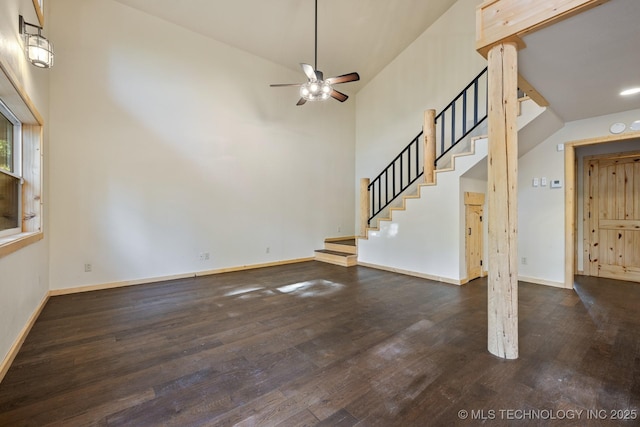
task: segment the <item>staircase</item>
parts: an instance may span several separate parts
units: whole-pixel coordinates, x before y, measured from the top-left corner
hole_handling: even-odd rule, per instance
[[[449,169],[452,165],[452,159],[454,155],[468,152],[472,138],[482,135],[486,129],[488,81],[487,82],[488,69],[485,68],[438,114],[428,117],[425,113],[425,121],[423,129],[380,173],[368,183],[367,228],[375,227],[378,218],[388,217],[391,209],[397,208],[407,194],[417,194],[418,186],[425,171],[429,172],[428,178],[434,169]]]
[[[447,162],[447,167],[439,168],[434,171],[434,181],[430,183],[419,182],[412,188],[405,190],[401,196],[397,198],[391,206],[379,212],[366,229],[366,234],[358,238],[367,240],[370,232],[380,231],[380,223],[383,221],[392,222],[394,217],[394,213],[405,211],[410,200],[421,199],[423,193],[426,189],[437,185],[441,176],[446,176],[456,172],[456,160],[470,156],[474,156],[469,165],[464,166],[464,172],[474,166],[485,158],[486,154],[483,149],[476,157],[476,141],[481,140],[486,140],[486,136],[477,136],[469,139],[466,150],[455,153],[451,155]],[[456,178],[456,182],[463,172],[458,171]]]
[[[487,163],[488,141],[486,137],[473,137],[467,142],[459,144],[444,167],[436,168],[434,183],[419,183],[415,190],[409,189],[394,202],[393,206],[369,221],[368,226],[358,241],[358,265],[377,268],[458,285],[467,283],[467,267],[464,253],[466,221],[463,199],[466,192],[487,193]],[[553,114],[528,99],[521,99],[522,112],[517,121],[520,156],[563,126],[561,120],[553,120]]]
[[[342,237],[338,238],[326,238],[324,244],[324,249],[319,249],[315,251],[315,260],[345,267],[349,267],[357,265],[357,240],[353,237]]]

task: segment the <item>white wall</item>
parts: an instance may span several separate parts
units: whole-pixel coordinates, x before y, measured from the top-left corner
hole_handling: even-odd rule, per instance
[[[640,109],[622,113],[566,123],[564,127],[519,159],[518,219],[519,225],[519,275],[522,280],[531,280],[540,283],[560,286],[564,281],[564,270],[565,262],[574,262],[564,258],[564,186],[564,152],[557,152],[557,145],[583,139],[609,136],[609,125],[620,121],[628,124],[640,118]],[[533,177],[545,177],[549,180],[554,179],[562,180],[563,187],[559,189],[552,189],[548,186],[535,188],[531,186]],[[577,188],[578,206],[582,211],[581,187]],[[577,221],[579,232],[582,224],[581,215]],[[522,257],[527,257],[527,265],[522,264]],[[634,149],[640,149],[636,140]],[[581,246],[581,233],[578,240]],[[634,144],[628,144],[631,149]]]
[[[14,342],[32,314],[46,295],[48,288],[48,232],[47,224],[48,212],[47,203],[48,199],[47,166],[49,149],[47,137],[47,129],[45,125],[44,170],[44,200],[45,204],[44,219],[45,239],[0,259],[0,361],[4,359]],[[29,23],[38,23],[31,0],[3,0],[0,4],[0,56],[2,63],[9,67],[33,102],[47,124],[48,122],[48,83],[49,71],[37,69],[26,62],[18,29],[18,17],[21,13]],[[48,36],[47,26],[43,35]]]
[[[481,0],[459,0],[379,74],[357,94],[356,123],[356,175],[355,187],[359,189],[359,179],[368,177],[372,179],[422,130],[424,110],[433,108],[440,112],[486,65],[486,60],[475,51],[475,9]],[[355,216],[356,225],[359,217]],[[359,204],[356,200],[356,210]]]
[[[487,139],[476,140],[474,147],[474,154],[456,157],[454,170],[437,173],[437,186],[422,186],[419,199],[408,199],[406,205],[406,210],[393,212],[391,221],[380,221],[380,231],[369,230],[367,240],[360,239],[358,245],[358,261],[362,263],[411,273],[416,275],[458,284],[466,277],[465,250],[465,238],[464,191],[486,192],[486,186],[481,181],[469,179],[461,180],[462,175],[487,156]]]
[[[51,77],[51,124],[52,164],[57,165],[51,173],[51,289],[56,289],[165,276],[312,256],[325,237],[354,234],[354,172],[355,102],[331,102],[295,107],[298,97],[295,89],[270,88],[268,84],[301,80],[301,74],[109,0],[57,0],[49,4],[57,57]],[[200,252],[210,252],[210,261],[199,261]],[[84,273],[84,263],[92,263],[93,273]]]
[[[532,282],[559,285],[564,282],[564,187],[557,189],[551,189],[549,184],[544,187],[532,187],[533,177],[546,177],[549,182],[553,179],[560,179],[564,182],[564,153],[556,150],[554,139],[558,132],[542,143],[536,146],[519,159],[518,169],[518,256],[519,260],[518,269],[519,279]],[[521,261],[526,257],[526,265]]]

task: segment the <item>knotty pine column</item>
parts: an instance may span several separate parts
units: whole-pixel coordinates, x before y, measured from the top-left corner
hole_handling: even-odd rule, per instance
[[[488,162],[488,213],[489,247],[488,306],[488,350],[496,356],[508,359],[518,359],[518,309],[517,234],[517,146],[518,142],[516,122],[517,112],[517,47],[515,43],[502,43],[492,47],[488,54],[488,141],[489,145]]]
[[[435,116],[437,112],[433,109],[429,109],[424,112],[424,125],[423,129],[424,139],[424,181],[428,184],[434,182],[435,178],[434,173],[435,169],[436,151]]]

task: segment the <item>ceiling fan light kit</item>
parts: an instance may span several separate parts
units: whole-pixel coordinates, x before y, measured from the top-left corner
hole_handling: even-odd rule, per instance
[[[307,101],[325,100],[329,98],[332,91],[332,86],[322,80],[317,82],[308,82],[301,85],[300,92],[300,96]]]
[[[299,92],[301,98],[296,105],[303,105],[308,101],[321,101],[333,98],[341,102],[348,100],[347,95],[334,89],[332,85],[346,83],[359,80],[358,72],[354,72],[324,80],[323,72],[317,69],[317,0],[315,0],[315,65],[313,68],[310,64],[300,63],[302,69],[308,79],[307,83],[293,84],[272,84],[271,87],[280,87],[295,86],[300,87]]]

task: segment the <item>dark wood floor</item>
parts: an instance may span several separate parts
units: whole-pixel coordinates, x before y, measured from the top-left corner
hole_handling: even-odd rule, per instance
[[[514,362],[497,359],[486,352],[486,282],[480,279],[460,287],[360,267],[348,268],[313,262],[51,298],[0,386],[0,426],[44,425],[219,426],[340,426],[569,425],[573,426],[640,425],[640,420],[611,421],[615,415],[631,418],[640,408],[640,284],[580,278],[576,292],[523,283],[520,287],[520,358]]]

